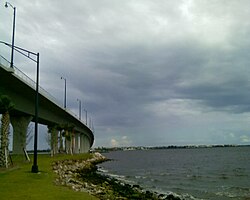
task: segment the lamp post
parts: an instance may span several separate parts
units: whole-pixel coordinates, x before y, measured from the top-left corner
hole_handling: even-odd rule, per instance
[[[86,120],[86,126],[87,124],[87,110],[85,109],[84,108]]]
[[[66,110],[66,78],[62,77],[60,78],[63,79],[65,83],[64,86],[64,107]]]
[[[89,117],[89,127],[91,130],[91,117]]]
[[[6,1],[5,6],[7,9],[10,5],[11,9],[12,7],[14,11],[13,22],[13,28],[12,37],[11,56],[11,60],[10,67],[13,68],[14,51],[14,43],[15,29],[15,21],[16,11],[16,7],[12,6],[13,5],[8,2],[7,3]]]
[[[79,120],[81,120],[81,100],[77,99],[77,100],[79,103]]]
[[[94,124],[92,119],[92,130],[94,134]]]
[[[34,159],[32,169],[31,171],[34,173],[37,173],[38,172],[37,157],[37,143],[38,137],[37,139],[38,135],[38,106],[39,90],[39,53],[37,53],[37,69],[36,86],[36,95],[35,102],[36,100],[35,107],[35,128],[34,145]]]
[[[14,46],[8,43],[1,41],[0,42],[12,48],[21,54],[33,61],[37,64],[36,77],[36,88],[35,105],[35,126],[34,143],[34,160],[31,172],[36,173],[38,172],[37,157],[37,149],[38,131],[38,117],[39,95],[39,53],[35,53],[33,52],[20,47]],[[36,59],[33,58],[35,55]]]

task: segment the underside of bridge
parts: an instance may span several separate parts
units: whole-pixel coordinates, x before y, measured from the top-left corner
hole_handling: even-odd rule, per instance
[[[92,130],[74,116],[67,110],[63,108],[53,100],[42,90],[39,94],[39,107],[38,122],[47,126],[50,127],[54,126],[59,128],[54,131],[52,136],[56,138],[54,144],[50,146],[54,148],[55,152],[60,150],[60,146],[61,140],[59,143],[58,140],[63,134],[67,133],[69,135],[64,135],[65,139],[65,144],[64,146],[66,150],[72,153],[83,153],[88,152],[93,144],[94,140],[94,136]],[[29,83],[24,80],[7,67],[3,66],[0,62],[0,95],[7,95],[11,100],[14,104],[14,109],[10,111],[10,117],[11,123],[13,127],[13,154],[22,154],[24,149],[26,149],[26,141],[27,129],[30,122],[34,121],[35,105],[35,88]]]

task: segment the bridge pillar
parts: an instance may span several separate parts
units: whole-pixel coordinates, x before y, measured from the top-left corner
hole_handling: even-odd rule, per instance
[[[57,126],[55,125],[51,126],[51,125],[46,126],[48,127],[48,133],[50,133],[50,144],[51,152],[51,156],[54,156],[57,152],[58,154],[58,133]]]
[[[84,134],[80,134],[80,153],[84,153],[84,141],[83,143],[84,139]]]
[[[81,134],[80,137],[80,153],[87,153],[89,150],[90,146],[89,141],[87,136],[83,134]]]
[[[74,142],[75,140],[74,145],[74,153],[77,154],[79,153],[79,135],[80,134],[76,133],[75,134],[74,140],[75,138]]]
[[[60,130],[59,141],[59,153],[62,153],[64,151],[63,146],[63,141],[62,130]]]
[[[72,154],[72,147],[71,149],[72,144],[71,146],[72,141],[68,139],[65,139],[65,148],[66,154]]]
[[[71,131],[67,130],[65,130],[66,134],[65,132],[65,150],[67,154],[71,154],[72,156],[73,152],[72,150],[73,140],[73,135]]]
[[[15,116],[11,115],[10,118],[11,123],[13,128],[13,154],[23,154],[23,148],[26,148],[26,141],[27,129],[29,124],[33,117],[31,116],[25,115],[27,116]]]

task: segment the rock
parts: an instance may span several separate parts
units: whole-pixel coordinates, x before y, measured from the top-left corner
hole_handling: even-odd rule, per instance
[[[165,195],[163,194],[159,194],[158,197],[158,199],[163,200],[165,199]]]
[[[87,192],[101,199],[109,199],[113,200],[115,199],[126,200],[130,199],[137,200],[165,200],[180,200],[180,198],[169,195],[167,197],[164,195],[160,195],[149,191],[143,192],[141,187],[138,185],[130,185],[118,180],[111,177],[101,175],[96,173],[97,169],[96,164],[103,162],[107,160],[104,156],[99,153],[94,153],[90,159],[86,160],[66,160],[58,161],[54,162],[52,167],[54,172],[59,176],[56,178],[55,183],[58,184],[65,185],[71,188],[75,191]]]
[[[136,188],[140,188],[140,186],[138,185],[134,185],[131,187]]]
[[[164,199],[167,200],[182,200],[180,198],[173,195],[174,194],[171,194],[167,195],[168,196]]]
[[[149,191],[147,190],[145,194],[146,196],[146,198],[150,198],[154,195]]]

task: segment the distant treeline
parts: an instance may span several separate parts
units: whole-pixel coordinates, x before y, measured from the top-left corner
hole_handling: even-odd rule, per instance
[[[185,149],[202,148],[210,148],[227,147],[250,147],[250,145],[240,145],[227,144],[223,145],[189,145],[179,146],[175,145],[165,146],[145,147],[144,146],[134,147],[100,147],[93,149],[93,151],[100,152],[118,151],[123,151],[140,150],[151,150],[156,149],[154,150],[167,149]]]
[[[118,151],[123,151],[142,150],[151,150],[156,149],[154,150],[167,149],[183,149],[202,148],[209,148],[228,147],[250,147],[250,145],[238,145],[230,144],[227,144],[223,145],[189,145],[179,146],[175,145],[165,146],[145,147],[147,146],[129,147],[98,147],[91,150],[89,151],[92,152],[101,152]],[[38,153],[50,153],[50,149],[45,149],[43,150],[37,150]],[[31,154],[35,151],[31,150],[27,150],[27,153],[31,153]],[[12,153],[12,151],[9,152]]]

